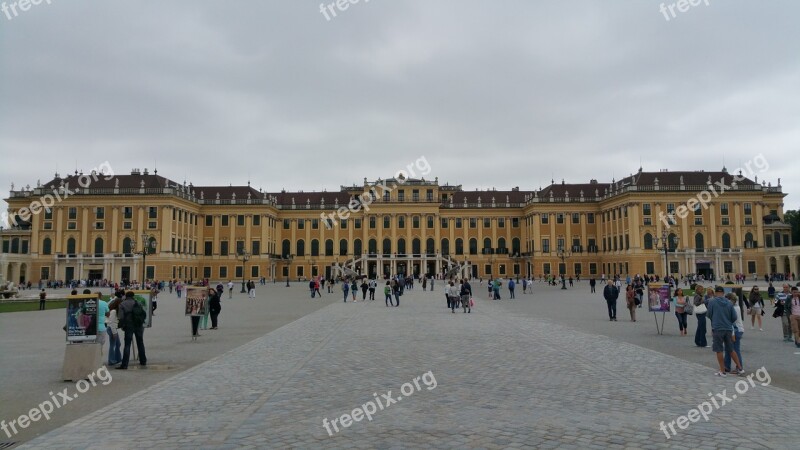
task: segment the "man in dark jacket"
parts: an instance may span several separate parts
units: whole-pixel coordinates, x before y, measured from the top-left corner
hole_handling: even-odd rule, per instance
[[[212,325],[211,329],[214,330],[218,329],[217,325],[218,321],[218,316],[221,311],[221,293],[213,289],[209,289],[209,309]]]
[[[136,341],[139,360],[141,366],[146,366],[147,361],[143,339],[144,323],[135,324],[133,311],[136,303],[133,291],[129,291],[125,293],[125,298],[119,306],[119,328],[125,332],[123,357],[121,364],[117,369],[127,370],[129,361],[131,344],[134,336],[136,337]]]
[[[614,284],[612,280],[608,280],[606,287],[604,289],[603,294],[607,304],[610,321],[616,321],[616,305],[619,294],[619,290],[617,288]]]

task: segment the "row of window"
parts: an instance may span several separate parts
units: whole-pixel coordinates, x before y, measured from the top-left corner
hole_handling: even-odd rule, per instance
[[[511,248],[506,247],[507,243],[505,238],[498,238],[497,247],[493,247],[492,238],[484,238],[481,254],[520,254],[520,238],[512,238]],[[381,254],[408,254],[407,241],[403,238],[398,238],[396,244],[392,245],[391,239],[387,238],[382,240]],[[301,257],[306,256],[306,240],[300,239],[292,246],[291,241],[287,239],[282,242],[282,256],[293,255]],[[340,239],[339,244],[338,255],[359,255],[363,253],[362,240],[354,238],[352,248],[347,239]],[[310,245],[310,256],[334,256],[334,241],[329,239],[324,242],[324,250],[321,254],[320,240],[312,239]],[[436,254],[438,250],[444,255],[449,255],[451,252],[449,239],[445,238],[440,241],[441,247],[437,250],[434,238],[428,238],[425,242],[424,254]],[[410,254],[423,254],[422,239],[414,238],[411,242]],[[478,247],[478,241],[475,237],[468,240],[469,254],[475,255],[479,254]],[[378,254],[378,241],[370,238],[367,245],[367,254]],[[455,241],[455,255],[464,255],[464,240],[458,237]]]
[[[719,206],[720,216],[729,216],[729,203],[720,203]],[[642,203],[642,212],[643,216],[651,216],[652,214],[651,204],[647,203]],[[752,203],[747,203],[743,203],[744,216],[752,216]],[[666,203],[666,214],[674,214],[676,210],[675,203]],[[702,215],[702,209],[700,203],[694,203],[692,208],[695,215]],[[616,218],[616,212],[615,209],[612,213],[612,220]],[[627,216],[627,208],[623,208],[623,210],[626,218]],[[778,212],[774,209],[771,213],[775,214]]]

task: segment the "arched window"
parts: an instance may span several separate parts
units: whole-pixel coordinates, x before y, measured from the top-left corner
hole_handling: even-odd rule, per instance
[[[505,238],[502,237],[498,239],[497,247],[498,245],[498,251],[502,253],[507,253],[508,251],[506,247],[506,242]]]
[[[131,238],[127,237],[123,239],[122,250],[123,254],[131,254],[133,250],[131,245],[132,243]]]
[[[469,254],[474,255],[478,254],[478,248],[477,239],[472,237],[469,241]]]
[[[669,251],[673,252],[676,250],[677,246],[677,237],[674,233],[670,233],[668,237],[668,245]]]
[[[319,256],[319,242],[316,238],[311,241],[311,256]]]
[[[76,252],[76,242],[74,238],[69,238],[67,241],[67,247],[66,245],[67,250],[66,253],[69,254],[75,254]]]
[[[329,239],[328,238],[325,242],[325,256],[333,256],[334,254],[334,245],[333,240]]]
[[[104,244],[103,240],[101,237],[97,237],[94,242],[94,252],[96,255],[103,254],[104,252],[104,248],[103,250]]]
[[[442,255],[448,255],[450,254],[449,249],[449,240],[445,238],[441,240],[441,249]]]
[[[339,255],[344,256],[348,255],[348,243],[346,239],[340,239],[340,242]]]
[[[457,238],[455,242],[455,254],[458,255],[463,255],[464,253],[463,241],[461,238]]]
[[[382,248],[383,246],[383,254],[387,255],[392,253],[392,249],[391,240],[388,238],[384,238]]]
[[[49,238],[45,238],[42,243],[42,254],[46,255],[50,255],[52,252],[52,240]]]
[[[284,258],[288,257],[291,253],[290,245],[290,241],[287,239],[282,241],[282,255]]]
[[[754,243],[753,234],[749,232],[745,234],[745,247],[748,248],[754,248]]]
[[[727,250],[731,248],[731,242],[730,235],[726,232],[722,234],[721,240],[722,244],[722,249]]]
[[[433,238],[428,238],[426,241],[426,253],[429,254],[435,254],[435,242]]]
[[[695,251],[700,252],[704,251],[704,238],[702,234],[703,233],[697,233],[695,236]]]
[[[416,255],[421,254],[421,243],[420,239],[416,238],[415,237],[412,241],[412,254]]]
[[[519,238],[513,238],[512,241],[512,251],[511,249],[512,254],[520,255],[521,253],[521,243]]]
[[[399,238],[397,244],[397,252],[399,255],[406,254],[406,242],[404,238]]]
[[[491,249],[492,247],[492,243],[491,238],[487,238],[489,237],[483,239],[483,248],[486,249]]]
[[[305,243],[303,239],[301,239],[297,241],[296,248],[296,256],[300,257],[304,257],[305,255]]]
[[[368,253],[373,254],[377,254],[377,240],[375,239],[370,239],[368,242]]]
[[[354,242],[354,255],[361,255],[363,252],[362,243],[361,239],[355,239]]]
[[[653,248],[653,238],[651,234],[649,233],[645,233],[643,241],[644,245],[644,249],[648,250],[652,250]]]

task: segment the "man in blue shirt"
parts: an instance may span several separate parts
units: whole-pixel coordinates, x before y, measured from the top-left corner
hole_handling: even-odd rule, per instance
[[[723,351],[730,354],[737,368],[737,374],[741,376],[745,374],[738,357],[733,348],[733,343],[735,339],[735,335],[733,335],[733,325],[737,319],[736,313],[731,302],[724,298],[724,289],[720,286],[716,286],[714,297],[708,301],[707,308],[707,318],[711,320],[712,330],[712,349],[716,354],[720,370],[716,374],[717,376],[726,377],[723,356]]]

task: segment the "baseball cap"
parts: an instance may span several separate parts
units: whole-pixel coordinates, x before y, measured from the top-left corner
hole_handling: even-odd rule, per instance
[[[716,286],[715,288],[715,292],[724,292],[724,288],[721,286]]]

